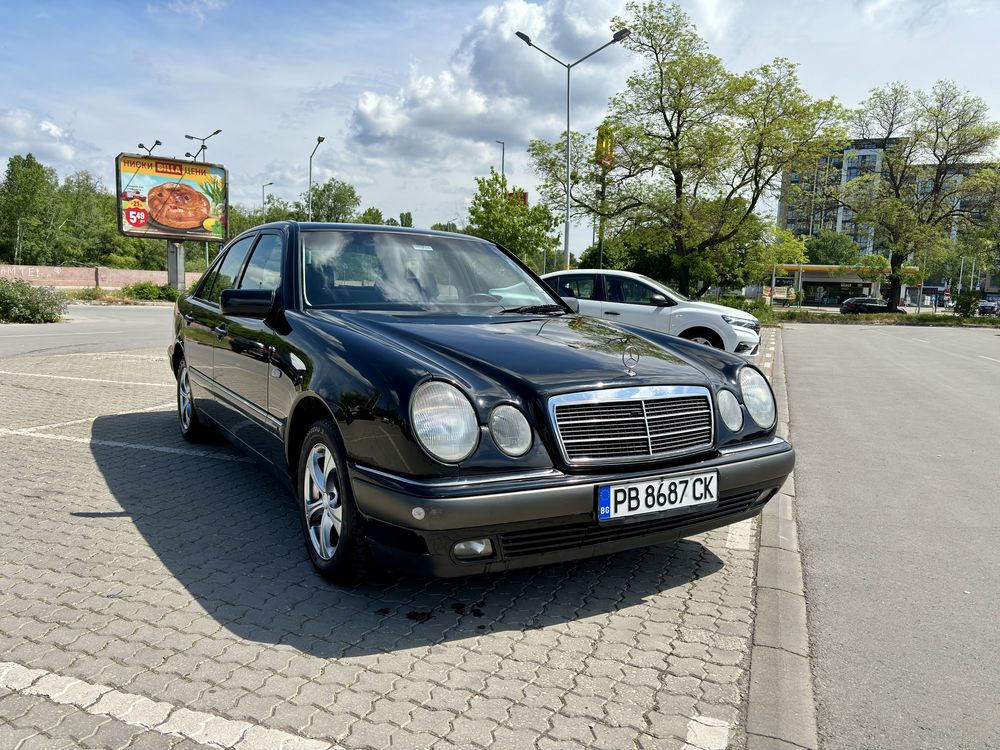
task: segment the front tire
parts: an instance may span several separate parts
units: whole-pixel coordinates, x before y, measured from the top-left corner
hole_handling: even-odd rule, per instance
[[[339,584],[361,583],[370,577],[370,556],[347,471],[346,457],[334,424],[327,419],[315,423],[306,434],[299,455],[299,464],[297,468],[297,496],[301,523],[307,552],[316,571],[329,581]]]
[[[724,345],[721,337],[712,330],[704,328],[696,328],[687,330],[680,334],[681,338],[717,349],[724,349]]]

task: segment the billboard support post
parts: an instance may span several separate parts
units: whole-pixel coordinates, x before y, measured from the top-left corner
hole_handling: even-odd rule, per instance
[[[179,291],[183,291],[186,289],[185,276],[185,257],[184,246],[182,242],[173,240],[167,240],[167,267],[168,285],[173,288]]]

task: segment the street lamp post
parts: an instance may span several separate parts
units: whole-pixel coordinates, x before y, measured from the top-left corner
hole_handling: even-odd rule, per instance
[[[520,31],[516,32],[516,36],[526,43],[529,47],[533,47],[546,56],[566,68],[566,192],[564,238],[564,266],[568,269],[570,254],[569,246],[570,214],[571,175],[570,161],[571,157],[570,134],[570,77],[571,69],[605,48],[626,38],[630,35],[630,30],[625,28],[616,32],[611,40],[588,54],[572,63],[566,63],[534,44],[528,35]]]
[[[274,184],[273,182],[274,181],[262,184],[261,188],[262,194],[262,222],[266,217],[265,188]]]
[[[325,136],[317,136],[316,144],[309,158],[309,173],[308,196],[307,204],[308,206],[308,221],[312,222],[312,163],[313,157],[321,143],[325,140]]]
[[[221,129],[217,129],[206,137],[202,138],[187,134],[184,136],[186,139],[200,141],[200,147],[193,156],[196,161],[198,155],[205,154],[207,151],[206,141],[212,137],[221,133]],[[207,155],[203,156],[203,161],[207,161]],[[192,156],[192,155],[186,152],[185,156]]]
[[[505,174],[505,141],[499,140],[494,141],[501,145],[501,176],[503,177]]]
[[[142,143],[138,143],[138,148],[145,150],[147,152],[147,156],[151,156],[152,151],[154,150],[156,146],[162,145],[161,141],[157,139],[151,147],[147,147]]]

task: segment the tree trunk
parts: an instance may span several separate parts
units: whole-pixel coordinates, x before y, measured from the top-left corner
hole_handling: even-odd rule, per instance
[[[890,286],[888,304],[888,311],[893,312],[897,310],[900,297],[900,293],[902,286],[902,280],[897,276],[890,276]]]
[[[678,290],[683,296],[688,296],[690,292],[690,272],[686,265],[682,263],[678,269]]]

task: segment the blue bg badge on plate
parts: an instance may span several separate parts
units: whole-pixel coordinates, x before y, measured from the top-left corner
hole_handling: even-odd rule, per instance
[[[606,485],[599,488],[598,501],[598,516],[599,520],[606,520],[611,518],[611,487]]]

